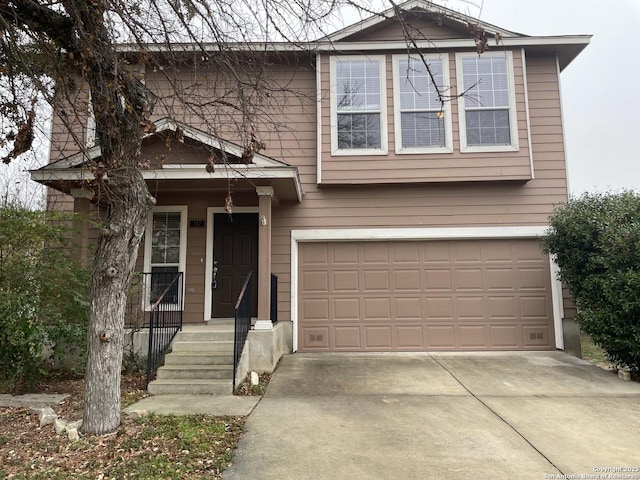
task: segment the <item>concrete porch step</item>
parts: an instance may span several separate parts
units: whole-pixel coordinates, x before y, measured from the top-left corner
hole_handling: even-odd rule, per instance
[[[156,379],[148,385],[148,392],[153,395],[190,394],[223,395],[230,395],[232,392],[232,380],[223,380],[183,379]]]
[[[174,351],[165,357],[165,365],[233,365],[233,353],[219,353],[178,351],[179,352]]]
[[[185,329],[177,334],[174,342],[191,341],[234,341],[234,331],[233,327],[223,328],[202,327],[197,329]]]
[[[219,379],[228,379],[233,378],[233,365],[184,365],[166,364],[157,370],[157,379],[200,379],[204,380]]]
[[[186,341],[176,338],[173,343],[172,348],[172,352],[200,352],[223,353],[228,353],[233,354],[234,342],[230,340],[195,341],[190,340]]]

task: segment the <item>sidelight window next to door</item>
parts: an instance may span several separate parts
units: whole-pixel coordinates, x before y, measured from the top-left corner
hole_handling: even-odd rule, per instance
[[[172,283],[177,273],[184,272],[186,253],[186,207],[161,207],[156,209],[150,214],[146,229],[145,254],[145,271],[151,273],[150,291],[148,293],[149,303],[154,303]],[[178,291],[176,283],[165,293],[163,304],[174,304],[178,302]]]

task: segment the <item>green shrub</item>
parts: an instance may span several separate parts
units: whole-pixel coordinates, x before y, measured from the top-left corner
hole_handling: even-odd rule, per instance
[[[11,383],[32,382],[43,366],[43,354],[50,349],[59,356],[73,354],[77,357],[83,357],[86,340],[89,274],[87,270],[79,267],[75,260],[73,249],[68,246],[74,217],[67,214],[29,210],[21,207],[7,206],[0,209],[0,346],[0,363],[3,367],[1,375]]]
[[[610,359],[620,365],[635,370],[640,370],[640,197],[636,192],[627,191],[622,193],[586,194],[558,207],[550,218],[550,229],[543,241],[543,249],[554,256],[561,270],[561,277],[572,294],[578,308],[577,320],[582,330],[592,337],[594,342],[605,350]]]

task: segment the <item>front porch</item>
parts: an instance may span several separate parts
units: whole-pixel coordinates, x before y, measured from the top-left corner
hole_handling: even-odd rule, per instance
[[[255,329],[258,319],[252,315],[254,276],[252,271],[247,275],[233,310],[234,318],[218,318],[199,324],[182,324],[183,295],[183,276],[181,272],[154,272],[141,275],[129,292],[127,313],[128,339],[125,343],[125,353],[137,358],[146,357],[147,384],[151,394],[230,394],[246,377],[249,372],[272,372],[283,354],[290,352],[292,334],[290,322],[277,323],[277,278],[271,274],[271,292],[273,301],[269,328]]]

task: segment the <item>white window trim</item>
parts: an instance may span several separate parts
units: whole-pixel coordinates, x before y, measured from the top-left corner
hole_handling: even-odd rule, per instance
[[[86,133],[85,144],[86,148],[90,148],[96,145],[96,125],[95,116],[93,108],[91,92],[88,93],[87,108],[87,112]]]
[[[386,93],[387,91],[386,68],[386,57],[383,55],[352,55],[350,56],[332,56],[330,59],[330,115],[331,137],[331,147],[332,155],[337,156],[382,155],[388,154],[387,103]],[[358,149],[338,149],[337,94],[336,63],[337,59],[346,61],[361,60],[377,61],[379,63],[380,79],[380,126],[381,144],[380,148]]]
[[[484,57],[505,57],[506,63],[509,92],[509,114],[511,145],[498,145],[470,146],[467,144],[466,125],[466,118],[465,101],[463,96],[458,96],[458,106],[460,149],[461,153],[484,152],[498,152],[519,151],[518,132],[518,120],[517,116],[513,56],[512,51],[505,51],[503,52],[486,52],[481,55]],[[461,53],[456,53],[456,69],[457,77],[458,95],[462,94],[464,90],[462,63],[463,58],[477,57],[478,54],[473,52],[465,52]]]
[[[393,63],[394,126],[395,136],[395,152],[398,154],[419,154],[442,153],[453,153],[452,140],[452,120],[450,102],[445,100],[442,111],[444,112],[445,146],[429,147],[402,147],[402,140],[400,91],[399,86],[402,80],[399,66],[399,62],[408,58],[417,59],[421,58],[415,55],[397,54],[392,57]],[[443,70],[442,87],[445,89],[450,87],[449,62],[449,56],[445,53],[440,54],[423,55],[426,61],[433,59],[439,59],[442,63]]]
[[[538,238],[544,236],[547,232],[548,226],[500,226],[496,227],[402,228],[386,228],[318,229],[291,230],[290,268],[291,282],[290,295],[291,316],[293,331],[293,351],[298,351],[298,329],[299,243],[304,242],[359,241],[429,240],[496,239],[529,238]],[[549,257],[550,265],[551,287],[556,348],[564,349],[564,342],[562,324],[563,312],[561,283],[557,276],[558,268],[553,258]]]
[[[162,212],[178,212],[181,214],[180,221],[180,247],[178,271],[183,273],[183,290],[182,301],[184,306],[185,293],[184,288],[186,276],[187,228],[188,222],[187,213],[188,215],[188,208],[185,204],[181,206],[163,206],[153,207],[148,214],[145,232],[144,257],[143,272],[151,272],[151,256],[152,240],[153,218],[153,213]],[[144,308],[149,311],[149,292],[147,291],[143,296]],[[151,286],[147,284],[147,289]]]

